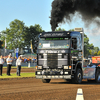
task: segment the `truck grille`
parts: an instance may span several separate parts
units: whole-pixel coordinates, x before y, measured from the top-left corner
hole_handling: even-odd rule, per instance
[[[57,68],[58,64],[58,54],[47,54],[47,66],[52,69]]]

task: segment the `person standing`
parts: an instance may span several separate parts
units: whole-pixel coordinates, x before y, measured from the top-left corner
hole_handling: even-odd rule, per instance
[[[8,58],[6,59],[7,65],[7,75],[10,76],[10,72],[12,63],[11,55],[8,55]]]
[[[4,61],[2,55],[0,57],[0,74],[2,77],[2,70]]]
[[[21,61],[21,57],[20,55],[16,61],[17,71],[17,76],[20,76],[21,66],[22,59]]]

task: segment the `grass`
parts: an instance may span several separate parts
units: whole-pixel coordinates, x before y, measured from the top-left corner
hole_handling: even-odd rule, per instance
[[[16,73],[11,73],[11,76],[7,76],[6,74],[2,74],[2,76],[0,76],[0,80],[2,78],[17,78],[30,77],[35,77],[35,73],[31,72],[29,73],[23,73],[19,74],[22,76],[17,76]]]

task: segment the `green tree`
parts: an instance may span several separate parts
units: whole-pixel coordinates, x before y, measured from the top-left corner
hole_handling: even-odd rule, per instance
[[[69,31],[74,31],[74,29],[70,29]]]
[[[98,51],[97,55],[100,56],[100,51]]]
[[[88,49],[92,49],[93,50],[94,49],[94,45],[92,43],[88,45]]]
[[[94,52],[94,56],[97,56],[97,52]]]
[[[65,31],[65,29],[61,28],[59,28],[54,31]]]
[[[24,35],[25,39],[24,37],[26,45],[29,49],[30,45],[30,41],[32,41],[33,50],[36,54],[37,47],[37,43],[39,42],[37,42],[39,38],[38,36],[40,35],[38,34],[45,31],[41,29],[43,28],[38,24],[36,24],[33,26],[31,25],[30,27],[26,27],[25,37]],[[27,37],[28,37],[28,38],[27,39]]]
[[[4,47],[3,46],[3,41],[0,40],[0,48]]]
[[[2,31],[2,40],[4,41],[6,37],[7,45],[7,49],[11,49],[20,48],[18,49],[25,48],[26,47],[30,49],[30,44],[31,46],[30,42],[32,41],[33,48],[34,52],[36,52],[37,46],[38,37],[39,33],[43,32],[45,30],[42,30],[41,26],[39,24],[35,24],[33,27],[32,25],[29,27],[25,26],[24,22],[17,19],[16,19],[9,24],[10,28],[6,28],[6,30]]]
[[[89,54],[92,55],[92,50],[89,50]]]
[[[89,48],[88,50],[89,43],[89,39],[85,33],[84,36],[84,57],[88,57],[89,53]]]
[[[6,30],[4,31],[2,31],[2,38],[4,41],[5,37],[7,42],[7,47],[8,49],[12,49],[19,48],[19,49],[24,47],[25,45],[24,38],[24,34],[25,30],[23,21],[21,21],[17,19],[16,19],[9,24],[10,28],[6,28]]]
[[[99,47],[94,47],[94,51],[97,52],[99,51]]]
[[[85,33],[84,34],[84,45],[89,45],[89,39]]]

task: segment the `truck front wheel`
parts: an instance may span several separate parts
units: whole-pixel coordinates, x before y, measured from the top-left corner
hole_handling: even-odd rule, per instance
[[[97,70],[96,75],[96,79],[95,77],[96,82],[100,83],[100,70]]]
[[[42,82],[45,83],[49,83],[51,79],[42,79]]]
[[[79,68],[78,68],[75,75],[75,83],[80,84],[82,81],[82,70]]]

